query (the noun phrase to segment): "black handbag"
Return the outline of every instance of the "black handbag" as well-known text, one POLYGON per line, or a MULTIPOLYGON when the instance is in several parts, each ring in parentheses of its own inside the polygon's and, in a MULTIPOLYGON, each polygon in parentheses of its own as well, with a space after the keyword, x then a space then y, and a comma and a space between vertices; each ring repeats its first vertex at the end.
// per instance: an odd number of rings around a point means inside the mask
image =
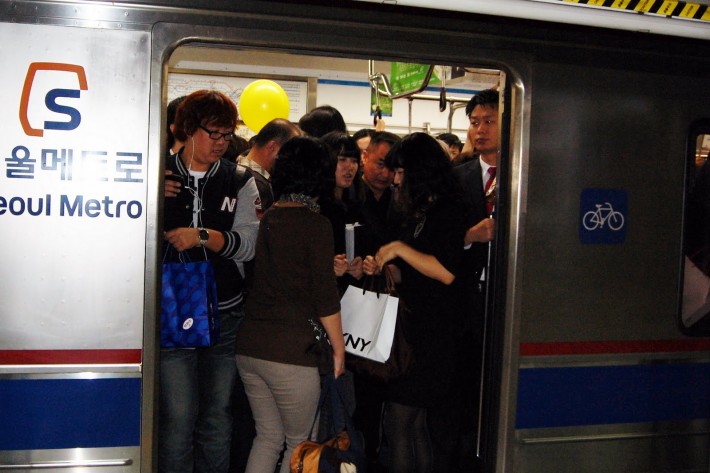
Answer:
POLYGON ((307 352, 315 355, 317 359, 317 364, 320 376, 325 376, 333 373, 334 369, 333 354, 333 350, 325 330, 319 320, 309 319, 308 321, 313 329, 314 339, 307 352))

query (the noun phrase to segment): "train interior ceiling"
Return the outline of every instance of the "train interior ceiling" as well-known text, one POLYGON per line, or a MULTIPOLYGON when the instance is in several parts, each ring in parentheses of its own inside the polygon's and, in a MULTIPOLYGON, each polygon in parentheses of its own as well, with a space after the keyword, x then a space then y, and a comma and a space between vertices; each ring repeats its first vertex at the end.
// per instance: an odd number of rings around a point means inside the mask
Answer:
MULTIPOLYGON (((258 78, 276 81, 287 92, 290 108, 289 120, 296 122, 307 111, 318 105, 331 105, 341 112, 351 133, 363 128, 372 127, 376 107, 380 107, 386 130, 401 135, 417 131, 425 131, 435 135, 444 132, 452 132, 464 141, 468 124, 464 110, 465 104, 476 91, 500 86, 504 74, 500 71, 482 68, 447 65, 414 64, 375 60, 319 56, 257 50, 247 50, 222 46, 199 44, 178 47, 169 59, 167 101, 201 88, 216 89, 226 93, 237 103, 244 87, 258 78), (403 84, 390 84, 393 72, 402 75, 408 74, 414 78, 403 84), (429 66, 435 66, 427 86, 420 90, 425 72, 429 66), (379 88, 380 94, 373 93, 373 85, 379 88), (388 97, 388 93, 397 97, 393 101, 388 97), (404 73, 399 72, 409 66, 404 73)), ((237 128, 237 133, 248 138, 254 132, 243 125, 237 128)))

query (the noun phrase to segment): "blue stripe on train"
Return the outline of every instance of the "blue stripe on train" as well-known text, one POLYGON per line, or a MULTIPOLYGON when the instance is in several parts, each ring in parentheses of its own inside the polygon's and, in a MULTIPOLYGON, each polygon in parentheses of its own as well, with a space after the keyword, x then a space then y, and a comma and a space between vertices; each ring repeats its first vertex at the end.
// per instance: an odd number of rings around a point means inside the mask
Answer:
POLYGON ((134 446, 140 445, 140 430, 141 380, 137 378, 103 378, 99 379, 0 379, 0 450, 21 450, 134 446))
POLYGON ((606 424, 633 423, 710 418, 710 363, 691 364, 671 363, 672 364, 549 368, 526 368, 519 371, 519 383, 516 428, 521 429, 606 424))

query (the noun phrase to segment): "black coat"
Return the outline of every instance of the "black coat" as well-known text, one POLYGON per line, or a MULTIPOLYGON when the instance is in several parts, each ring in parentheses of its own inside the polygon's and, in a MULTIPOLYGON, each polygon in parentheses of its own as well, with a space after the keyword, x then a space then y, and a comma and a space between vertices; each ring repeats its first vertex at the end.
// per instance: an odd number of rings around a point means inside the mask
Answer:
MULTIPOLYGON (((461 182, 464 194, 464 201, 468 207, 467 224, 469 228, 488 217, 482 179, 482 168, 479 159, 475 159, 464 164, 454 168, 454 172, 461 182)), ((474 243, 465 253, 465 264, 466 272, 465 277, 470 278, 477 281, 480 277, 481 272, 487 263, 488 251, 488 243, 474 243)))

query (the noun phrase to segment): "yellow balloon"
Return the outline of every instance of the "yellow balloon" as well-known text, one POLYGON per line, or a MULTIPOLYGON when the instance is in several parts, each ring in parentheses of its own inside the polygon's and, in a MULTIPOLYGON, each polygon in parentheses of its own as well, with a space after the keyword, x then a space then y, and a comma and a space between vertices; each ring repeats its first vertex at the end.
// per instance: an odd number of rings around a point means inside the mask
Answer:
POLYGON ((273 81, 262 79, 250 83, 243 91, 239 100, 239 111, 241 118, 250 130, 257 134, 265 124, 276 118, 289 119, 290 107, 288 97, 283 88, 273 81))

